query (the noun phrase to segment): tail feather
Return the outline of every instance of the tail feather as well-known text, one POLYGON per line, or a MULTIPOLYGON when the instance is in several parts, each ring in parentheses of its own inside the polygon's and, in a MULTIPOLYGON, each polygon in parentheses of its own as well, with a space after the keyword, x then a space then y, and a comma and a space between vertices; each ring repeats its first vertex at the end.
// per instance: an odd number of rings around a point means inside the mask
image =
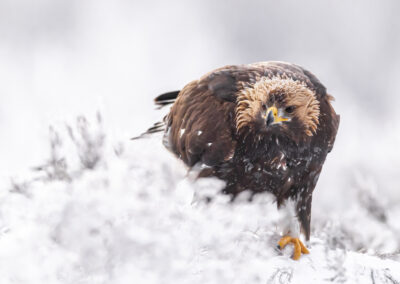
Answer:
POLYGON ((138 136, 131 138, 131 140, 134 140, 142 138, 148 135, 155 134, 153 133, 163 132, 165 129, 165 123, 163 122, 157 122, 145 132, 138 136))
MULTIPOLYGON (((180 91, 173 91, 171 92, 165 93, 158 96, 154 99, 155 103, 158 107, 158 109, 159 109, 167 105, 174 103, 180 91)), ((145 132, 138 136, 131 138, 131 140, 134 140, 139 139, 157 132, 163 132, 165 129, 165 122, 157 122, 145 132)))
POLYGON ((154 100, 157 106, 158 105, 160 109, 161 108, 166 105, 171 104, 175 101, 180 91, 178 90, 179 91, 174 91, 162 94, 156 97, 154 100))

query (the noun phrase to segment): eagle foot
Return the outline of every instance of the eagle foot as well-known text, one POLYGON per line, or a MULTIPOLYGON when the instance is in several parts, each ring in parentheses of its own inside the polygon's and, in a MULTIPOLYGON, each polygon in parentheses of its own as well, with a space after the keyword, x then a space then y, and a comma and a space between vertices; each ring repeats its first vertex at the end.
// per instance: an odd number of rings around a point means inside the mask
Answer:
POLYGON ((300 240, 299 238, 294 238, 290 236, 286 235, 281 238, 278 243, 278 248, 282 250, 288 243, 293 243, 294 247, 294 251, 293 258, 295 260, 299 260, 301 254, 309 254, 309 252, 308 250, 300 240))

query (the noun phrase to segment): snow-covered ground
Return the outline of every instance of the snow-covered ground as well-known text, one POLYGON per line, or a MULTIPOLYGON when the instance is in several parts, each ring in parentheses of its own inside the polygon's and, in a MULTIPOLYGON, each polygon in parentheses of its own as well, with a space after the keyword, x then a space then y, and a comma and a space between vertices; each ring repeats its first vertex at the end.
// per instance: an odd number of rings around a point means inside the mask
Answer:
MULTIPOLYGON (((231 204, 226 196, 217 193, 224 183, 215 179, 195 179, 173 155, 163 148, 160 135, 133 141, 119 141, 109 135, 100 116, 88 120, 80 117, 68 127, 57 125, 50 130, 49 158, 35 169, 10 180, 3 180, 0 189, 0 283, 192 283, 321 283, 328 282, 351 283, 400 283, 399 231, 400 205, 381 198, 373 181, 361 173, 353 174, 354 180, 346 189, 328 194, 329 184, 338 177, 322 177, 316 191, 320 192, 313 204, 312 237, 309 246, 311 253, 296 261, 291 260, 292 248, 288 247, 282 252, 275 247, 279 236, 279 216, 272 198, 267 195, 260 195, 250 204, 244 197, 231 204), (347 205, 340 207, 341 200, 347 205)), ((335 160, 333 150, 331 160, 335 160)))

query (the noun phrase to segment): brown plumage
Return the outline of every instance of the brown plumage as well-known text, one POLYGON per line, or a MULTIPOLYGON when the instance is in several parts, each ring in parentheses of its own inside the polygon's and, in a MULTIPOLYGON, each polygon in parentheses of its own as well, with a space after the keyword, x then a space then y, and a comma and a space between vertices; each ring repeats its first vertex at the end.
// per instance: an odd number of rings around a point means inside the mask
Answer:
POLYGON ((313 74, 299 66, 281 62, 264 62, 248 65, 228 66, 217 69, 188 84, 180 91, 159 96, 155 101, 160 105, 164 105, 176 99, 169 113, 165 119, 165 145, 190 167, 200 164, 204 165, 199 177, 215 176, 227 182, 224 192, 234 196, 248 189, 252 193, 269 192, 276 196, 278 207, 290 199, 295 201, 297 216, 305 236, 309 240, 312 193, 315 187, 325 159, 333 146, 339 123, 339 119, 331 105, 332 97, 326 93, 326 89, 313 74))

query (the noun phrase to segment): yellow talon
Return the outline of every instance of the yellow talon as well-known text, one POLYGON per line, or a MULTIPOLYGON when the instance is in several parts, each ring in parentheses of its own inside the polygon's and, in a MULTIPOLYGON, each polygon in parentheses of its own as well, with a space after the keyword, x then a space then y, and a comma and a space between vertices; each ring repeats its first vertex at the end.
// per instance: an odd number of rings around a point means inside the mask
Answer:
POLYGON ((282 249, 290 242, 292 238, 289 236, 286 236, 282 237, 278 243, 280 249, 282 249))
POLYGON ((304 254, 309 254, 309 251, 301 241, 299 239, 299 241, 301 248, 301 252, 304 254))
POLYGON ((309 252, 308 250, 300 240, 299 238, 294 238, 290 236, 284 236, 279 240, 278 245, 281 250, 290 242, 293 243, 294 247, 294 251, 293 258, 294 260, 298 260, 303 252, 303 254, 309 254, 309 252))

